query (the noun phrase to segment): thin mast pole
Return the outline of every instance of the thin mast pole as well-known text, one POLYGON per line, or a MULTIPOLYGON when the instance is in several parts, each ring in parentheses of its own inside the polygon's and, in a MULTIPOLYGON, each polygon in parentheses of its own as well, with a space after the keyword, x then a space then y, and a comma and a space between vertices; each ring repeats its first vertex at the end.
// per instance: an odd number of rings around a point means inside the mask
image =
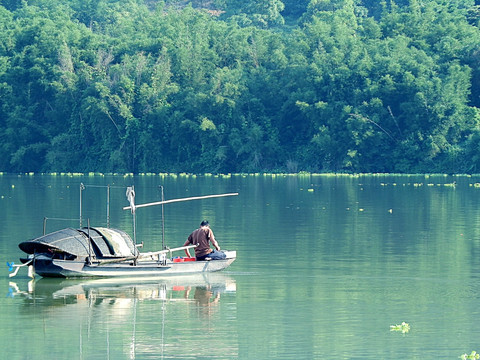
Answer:
POLYGON ((160 185, 161 189, 161 193, 162 209, 162 249, 165 249, 165 228, 164 211, 164 203, 163 205, 164 199, 164 189, 162 185, 160 185))
POLYGON ((87 232, 89 248, 89 257, 88 257, 90 265, 92 262, 92 251, 91 253, 92 248, 91 244, 90 229, 90 221, 88 217, 87 222, 87 232))
MULTIPOLYGON (((134 244, 136 244, 137 243, 136 238, 136 213, 134 208, 133 215, 133 226, 134 240, 134 244)), ((132 189, 134 192, 134 185, 132 185, 132 189)))
POLYGON ((108 183, 107 188, 107 228, 110 228, 110 213, 109 209, 110 205, 110 186, 108 183))
POLYGON ((135 246, 136 244, 136 221, 135 208, 136 210, 135 201, 135 194, 134 185, 127 187, 126 195, 128 202, 129 200, 130 206, 127 208, 131 209, 132 216, 133 218, 133 238, 135 246))
POLYGON ((79 204, 80 209, 79 210, 80 214, 79 218, 80 228, 82 227, 82 192, 85 188, 84 184, 82 182, 80 185, 79 195, 80 197, 79 202, 80 206, 79 204))

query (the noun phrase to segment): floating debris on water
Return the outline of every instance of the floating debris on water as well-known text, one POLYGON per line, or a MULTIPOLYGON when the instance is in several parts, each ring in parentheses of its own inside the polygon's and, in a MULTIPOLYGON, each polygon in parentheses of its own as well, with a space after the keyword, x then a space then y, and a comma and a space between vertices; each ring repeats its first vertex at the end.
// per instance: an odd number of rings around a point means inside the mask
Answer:
POLYGON ((465 360, 470 359, 479 359, 480 357, 480 353, 479 355, 476 351, 472 351, 469 355, 465 353, 458 358, 465 360))
POLYGON ((403 322, 399 325, 391 325, 390 327, 390 331, 394 331, 399 332, 405 333, 404 334, 409 332, 410 328, 409 324, 405 322, 403 322))

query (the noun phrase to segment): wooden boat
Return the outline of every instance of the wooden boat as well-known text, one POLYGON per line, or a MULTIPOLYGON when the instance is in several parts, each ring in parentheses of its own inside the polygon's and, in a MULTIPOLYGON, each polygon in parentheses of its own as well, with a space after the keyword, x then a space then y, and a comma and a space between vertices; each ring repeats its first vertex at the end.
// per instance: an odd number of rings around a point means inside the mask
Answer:
MULTIPOLYGON (((137 243, 127 233, 121 230, 108 227, 92 227, 88 226, 76 229, 70 228, 59 230, 19 244, 20 249, 29 256, 21 259, 22 265, 7 263, 11 270, 10 277, 15 276, 21 266, 29 266, 29 275, 33 277, 33 273, 46 277, 85 278, 92 277, 153 277, 175 275, 194 274, 220 271, 231 265, 236 258, 236 251, 223 251, 227 258, 220 260, 212 260, 198 261, 194 258, 174 257, 173 252, 196 246, 179 247, 171 249, 165 246, 162 250, 151 252, 139 252, 137 243)), ((164 200, 158 202, 138 205, 134 204, 134 195, 133 187, 128 187, 127 192, 127 198, 131 204, 123 209, 130 209, 135 220, 135 210, 142 207, 167 204, 168 203, 217 197, 238 195, 237 193, 212 195, 180 199, 164 200)))

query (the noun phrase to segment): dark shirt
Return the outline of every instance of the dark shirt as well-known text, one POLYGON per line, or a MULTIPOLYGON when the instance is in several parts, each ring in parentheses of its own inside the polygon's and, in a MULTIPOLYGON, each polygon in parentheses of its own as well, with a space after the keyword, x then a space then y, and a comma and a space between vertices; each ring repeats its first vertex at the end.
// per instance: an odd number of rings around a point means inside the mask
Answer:
POLYGON ((210 241, 215 242, 215 237, 214 239, 213 231, 208 227, 201 227, 191 233, 188 238, 188 242, 193 245, 199 245, 195 249, 195 257, 202 257, 212 252, 212 250, 209 243, 210 241))

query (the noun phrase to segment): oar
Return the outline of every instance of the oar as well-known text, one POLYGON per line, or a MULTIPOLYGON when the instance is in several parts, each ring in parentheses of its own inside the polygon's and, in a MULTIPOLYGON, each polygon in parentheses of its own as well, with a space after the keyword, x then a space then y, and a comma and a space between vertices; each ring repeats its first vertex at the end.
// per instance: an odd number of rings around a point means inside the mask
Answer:
POLYGON ((128 257, 124 257, 111 259, 103 260, 97 260, 91 261, 90 266, 95 266, 109 264, 121 263, 134 260, 138 257, 134 256, 130 256, 128 257))
POLYGON ((9 271, 13 271, 14 267, 15 269, 15 271, 14 272, 9 274, 9 277, 15 277, 18 272, 20 267, 22 267, 28 265, 33 261, 31 260, 21 265, 17 265, 12 262, 11 263, 7 262, 7 265, 9 269, 9 271))
POLYGON ((143 261, 148 258, 153 259, 154 256, 162 254, 166 254, 170 252, 182 250, 185 249, 194 248, 198 245, 191 245, 187 246, 184 246, 176 248, 162 250, 160 251, 140 253, 136 256, 131 256, 119 258, 102 260, 98 260, 92 261, 91 265, 94 266, 109 264, 121 263, 134 260, 143 261))
POLYGON ((194 248, 198 245, 187 245, 189 246, 185 246, 174 248, 168 249, 152 252, 150 252, 140 253, 138 257, 139 260, 147 258, 154 258, 152 257, 158 255, 162 254, 166 254, 170 252, 178 251, 186 249, 194 248))
MULTIPOLYGON (((185 201, 196 200, 221 197, 234 196, 238 195, 238 193, 227 193, 225 194, 218 194, 202 196, 193 197, 185 198, 174 199, 143 204, 135 205, 135 209, 145 207, 171 203, 185 201)), ((128 210, 132 208, 131 206, 127 206, 122 208, 124 209, 122 210, 128 210)))
POLYGON ((7 266, 8 266, 10 272, 14 270, 15 267, 15 271, 14 272, 9 274, 9 277, 14 277, 18 273, 20 266, 15 265, 13 261, 12 263, 7 262, 7 266))

